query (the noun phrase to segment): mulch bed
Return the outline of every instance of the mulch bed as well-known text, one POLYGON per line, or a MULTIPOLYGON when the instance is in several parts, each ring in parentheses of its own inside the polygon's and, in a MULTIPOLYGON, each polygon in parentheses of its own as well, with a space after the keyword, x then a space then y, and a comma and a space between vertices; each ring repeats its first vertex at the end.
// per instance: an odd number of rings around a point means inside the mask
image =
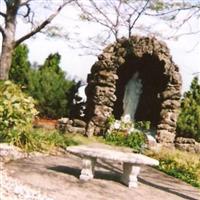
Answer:
POLYGON ((33 122, 33 126, 36 128, 42 128, 51 129, 55 129, 57 125, 58 121, 54 119, 50 119, 41 118, 37 119, 33 122))

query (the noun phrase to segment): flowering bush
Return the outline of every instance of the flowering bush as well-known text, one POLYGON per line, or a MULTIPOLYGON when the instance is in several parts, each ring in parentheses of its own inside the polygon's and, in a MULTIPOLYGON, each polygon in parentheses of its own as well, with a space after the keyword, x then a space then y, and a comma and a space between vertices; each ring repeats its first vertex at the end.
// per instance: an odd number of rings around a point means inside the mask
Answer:
POLYGON ((112 115, 109 119, 108 117, 108 123, 107 130, 105 136, 106 141, 113 143, 116 145, 123 146, 131 147, 132 148, 136 151, 138 152, 141 151, 144 146, 145 142, 145 134, 138 129, 136 129, 134 128, 134 124, 131 120, 130 116, 128 115, 126 115, 122 117, 121 120, 115 120, 113 116, 112 115))
POLYGON ((19 146, 21 146, 21 144, 25 142, 25 134, 29 131, 32 126, 32 122, 34 118, 37 114, 38 113, 34 106, 34 100, 30 97, 24 94, 18 86, 14 84, 10 81, 6 81, 0 84, 0 135, 1 139, 5 139, 10 142, 19 146))
POLYGON ((121 120, 115 120, 112 115, 111 119, 112 117, 112 120, 108 119, 109 123, 108 125, 108 129, 107 131, 108 133, 112 133, 114 131, 120 131, 124 133, 125 134, 129 134, 134 131, 134 125, 129 115, 126 115, 122 117, 121 120))

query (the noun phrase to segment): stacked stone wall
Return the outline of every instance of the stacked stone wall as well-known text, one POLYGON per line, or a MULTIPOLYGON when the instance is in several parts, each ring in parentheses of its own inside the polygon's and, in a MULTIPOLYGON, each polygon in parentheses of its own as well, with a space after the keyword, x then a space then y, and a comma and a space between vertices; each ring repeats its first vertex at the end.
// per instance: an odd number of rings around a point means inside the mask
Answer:
MULTIPOLYGON (((112 114, 114 105, 117 98, 116 93, 116 83, 119 78, 117 72, 118 69, 125 63, 127 59, 143 59, 144 55, 148 55, 156 58, 163 68, 163 72, 168 81, 164 90, 158 94, 158 95, 162 102, 161 105, 160 119, 157 125, 157 133, 156 137, 159 143, 173 143, 175 137, 176 123, 178 115, 178 111, 180 106, 181 88, 182 82, 178 67, 173 62, 166 44, 159 41, 153 37, 147 37, 133 36, 129 39, 123 38, 105 48, 102 54, 98 56, 98 61, 92 66, 90 75, 88 75, 86 91, 87 98, 86 109, 87 135, 100 134, 101 130, 105 124, 108 117, 112 114)), ((151 69, 149 69, 149 73, 151 73, 151 69)))

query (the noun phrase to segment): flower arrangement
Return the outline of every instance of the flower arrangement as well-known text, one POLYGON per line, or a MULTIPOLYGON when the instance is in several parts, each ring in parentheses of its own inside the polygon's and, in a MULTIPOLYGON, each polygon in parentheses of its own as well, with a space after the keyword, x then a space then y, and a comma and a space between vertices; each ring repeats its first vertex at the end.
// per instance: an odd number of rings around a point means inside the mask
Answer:
POLYGON ((134 149, 134 151, 139 152, 145 147, 146 136, 145 135, 141 130, 134 127, 134 124, 130 117, 130 115, 126 115, 121 117, 121 120, 116 120, 113 115, 108 118, 107 128, 106 130, 105 137, 106 141, 113 144, 121 146, 126 146, 134 149))
MULTIPOLYGON (((134 124, 131 120, 130 115, 124 115, 126 116, 122 116, 121 119, 122 120, 116 120, 114 119, 108 121, 110 121, 108 131, 107 129, 107 133, 112 133, 113 131, 117 131, 124 132, 125 135, 129 134, 134 131, 134 124)), ((113 118, 113 116, 111 117, 113 118)))

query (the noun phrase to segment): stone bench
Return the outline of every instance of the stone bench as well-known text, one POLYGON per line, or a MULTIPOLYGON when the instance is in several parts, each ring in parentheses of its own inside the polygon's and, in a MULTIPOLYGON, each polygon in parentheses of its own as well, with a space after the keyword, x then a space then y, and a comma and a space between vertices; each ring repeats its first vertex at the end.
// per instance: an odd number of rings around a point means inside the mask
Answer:
POLYGON ((66 149, 68 152, 78 156, 82 158, 82 168, 80 178, 82 180, 88 181, 87 180, 93 179, 94 175, 94 169, 96 161, 98 158, 102 160, 109 160, 123 163, 123 173, 121 178, 122 182, 128 186, 130 188, 137 187, 138 185, 137 181, 137 177, 139 174, 141 165, 145 165, 156 166, 160 163, 156 160, 147 156, 141 154, 124 152, 108 149, 102 148, 98 148, 83 146, 73 146, 66 149))

